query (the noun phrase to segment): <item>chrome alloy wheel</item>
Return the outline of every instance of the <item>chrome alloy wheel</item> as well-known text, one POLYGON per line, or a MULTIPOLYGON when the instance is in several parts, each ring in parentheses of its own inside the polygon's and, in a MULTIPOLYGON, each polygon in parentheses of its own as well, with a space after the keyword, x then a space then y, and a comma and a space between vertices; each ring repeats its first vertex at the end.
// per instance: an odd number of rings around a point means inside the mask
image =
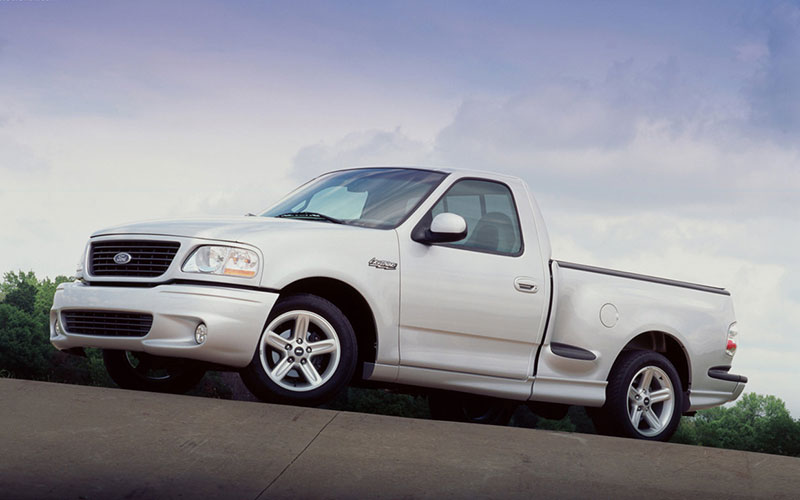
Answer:
POLYGON ((632 379, 628 389, 628 416, 633 427, 642 435, 648 437, 655 436, 664 430, 670 423, 675 407, 675 393, 672 382, 666 372, 657 366, 646 366, 638 371, 632 379))
POLYGON ((340 360, 341 350, 339 339, 335 330, 325 318, 313 312, 302 310, 294 310, 280 315, 271 322, 263 332, 259 348, 260 361, 265 372, 274 383, 287 390, 298 392, 310 391, 324 385, 335 372, 340 360))

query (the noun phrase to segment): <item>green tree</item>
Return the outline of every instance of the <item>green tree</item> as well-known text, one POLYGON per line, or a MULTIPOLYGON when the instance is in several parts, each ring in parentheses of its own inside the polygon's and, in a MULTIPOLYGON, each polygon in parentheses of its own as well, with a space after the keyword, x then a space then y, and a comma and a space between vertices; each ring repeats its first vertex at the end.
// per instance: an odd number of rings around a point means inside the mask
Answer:
POLYGON ((43 344, 39 338, 30 333, 36 331, 38 326, 32 315, 13 305, 3 302, 0 306, 0 369, 6 374, 17 377, 30 378, 44 378, 49 370, 50 347, 43 344))
POLYGON ((793 456, 800 456, 800 421, 793 420, 783 401, 775 396, 750 393, 743 395, 732 407, 718 407, 698 412, 694 418, 684 418, 678 431, 672 440, 676 442, 706 446, 793 456))
POLYGON ((48 279, 39 282, 33 272, 20 272, 7 272, 0 287, 4 296, 0 305, 0 371, 9 376, 42 380, 52 378, 54 371, 53 355, 56 353, 49 340, 49 316, 55 290, 59 283, 65 282, 69 279, 60 275, 55 281, 48 279))
MULTIPOLYGON (((51 360, 53 349, 49 342, 49 309, 52 303, 52 295, 56 285, 50 279, 40 283, 32 272, 25 273, 20 271, 16 273, 6 273, 0 288, 3 293, 3 299, 0 305, 0 369, 10 375, 23 378, 46 379, 51 370, 51 360)), ((60 277, 55 280, 67 281, 65 277, 60 277)))
POLYGON ((24 312, 30 314, 34 313, 38 282, 33 272, 25 273, 21 271, 17 273, 6 273, 4 277, 4 282, 0 286, 4 293, 4 298, 3 302, 24 312))

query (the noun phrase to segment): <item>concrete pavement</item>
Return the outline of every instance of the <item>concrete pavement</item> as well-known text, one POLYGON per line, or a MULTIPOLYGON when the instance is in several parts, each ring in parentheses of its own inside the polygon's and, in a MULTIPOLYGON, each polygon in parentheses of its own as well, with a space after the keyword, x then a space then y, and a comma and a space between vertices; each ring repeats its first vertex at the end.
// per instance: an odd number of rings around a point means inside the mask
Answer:
POLYGON ((61 499, 138 498, 542 498, 797 498, 800 490, 800 459, 734 451, 524 429, 482 426, 193 397, 5 379, 0 379, 0 498, 57 498, 61 499))

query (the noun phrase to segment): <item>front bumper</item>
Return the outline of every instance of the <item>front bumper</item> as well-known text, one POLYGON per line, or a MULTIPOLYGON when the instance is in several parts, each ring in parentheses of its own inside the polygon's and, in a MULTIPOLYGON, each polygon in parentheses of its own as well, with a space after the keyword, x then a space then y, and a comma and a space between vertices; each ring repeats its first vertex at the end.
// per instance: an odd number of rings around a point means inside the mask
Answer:
POLYGON ((169 284, 146 288, 119 286, 93 286, 76 282, 60 285, 55 294, 50 320, 50 337, 53 345, 61 350, 79 347, 89 347, 147 352, 154 355, 194 359, 235 367, 244 367, 251 361, 268 315, 279 295, 274 292, 218 286, 169 284), (153 322, 149 333, 142 337, 124 337, 75 334, 63 329, 58 334, 54 323, 61 320, 61 312, 71 309, 86 311, 112 311, 153 314, 153 322), (194 337, 195 328, 202 322, 206 324, 208 332, 206 341, 198 346, 194 337))

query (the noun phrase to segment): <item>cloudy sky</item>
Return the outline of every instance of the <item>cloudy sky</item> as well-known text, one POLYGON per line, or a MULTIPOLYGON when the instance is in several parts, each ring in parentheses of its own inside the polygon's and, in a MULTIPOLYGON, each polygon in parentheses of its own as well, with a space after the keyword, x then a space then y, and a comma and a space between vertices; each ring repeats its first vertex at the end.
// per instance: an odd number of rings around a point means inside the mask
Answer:
POLYGON ((299 182, 327 169, 366 164, 419 164, 477 168, 516 174, 529 182, 545 214, 556 258, 728 287, 732 291, 742 336, 733 371, 750 376, 748 390, 780 396, 800 418, 800 392, 795 388, 800 342, 800 3, 796 1, 544 2, 92 2, 53 0, 0 3, 0 271, 33 270, 43 277, 72 273, 87 236, 98 228, 132 220, 182 216, 239 214, 264 208, 299 182))

